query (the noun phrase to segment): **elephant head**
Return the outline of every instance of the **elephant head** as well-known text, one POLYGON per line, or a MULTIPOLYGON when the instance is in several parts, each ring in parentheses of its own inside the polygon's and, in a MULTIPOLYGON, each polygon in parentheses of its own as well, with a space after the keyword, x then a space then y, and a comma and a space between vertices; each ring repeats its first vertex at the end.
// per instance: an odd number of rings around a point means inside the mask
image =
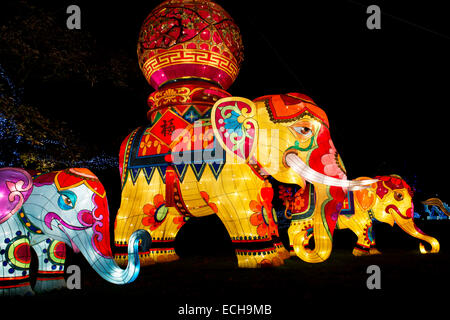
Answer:
POLYGON ((299 93, 291 93, 282 95, 269 95, 258 98, 253 101, 238 97, 229 97, 218 100, 212 110, 212 123, 215 134, 224 149, 238 162, 246 162, 283 183, 296 184, 304 189, 307 182, 314 185, 316 204, 314 215, 314 249, 307 248, 307 234, 302 229, 295 233, 294 250, 301 259, 310 262, 320 262, 326 260, 331 252, 333 231, 347 191, 362 188, 376 181, 350 181, 346 179, 346 173, 340 157, 335 148, 331 139, 328 120, 325 112, 314 103, 311 98, 299 93))
POLYGON ((62 241, 73 248, 74 252, 81 252, 96 272, 106 280, 112 283, 119 284, 129 283, 137 277, 140 267, 138 252, 138 246, 140 239, 146 246, 151 241, 147 232, 139 229, 131 236, 128 249, 129 261, 126 270, 120 268, 113 259, 110 245, 108 204, 104 187, 93 173, 87 169, 72 168, 40 175, 34 178, 33 192, 23 206, 22 214, 26 216, 28 222, 27 227, 36 233, 40 233, 54 239, 62 241))
POLYGON ((390 176, 379 176, 375 178, 380 180, 369 188, 354 192, 355 203, 365 211, 371 211, 376 220, 387 223, 392 226, 396 223, 402 229, 410 235, 421 240, 425 241, 430 244, 431 250, 427 251, 421 241, 420 246, 420 253, 435 253, 439 252, 440 247, 439 243, 436 239, 425 234, 416 225, 413 219, 414 215, 413 192, 410 186, 402 179, 395 174, 390 176))

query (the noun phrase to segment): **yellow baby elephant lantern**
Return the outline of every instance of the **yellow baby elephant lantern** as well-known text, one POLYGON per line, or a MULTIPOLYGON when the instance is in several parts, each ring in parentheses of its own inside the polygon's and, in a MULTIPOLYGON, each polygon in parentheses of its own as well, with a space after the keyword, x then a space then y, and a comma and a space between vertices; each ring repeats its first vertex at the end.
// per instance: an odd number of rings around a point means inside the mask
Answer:
POLYGON ((339 229, 344 229, 349 228, 357 235, 358 239, 357 243, 353 251, 354 255, 380 254, 375 247, 375 239, 372 233, 372 221, 375 220, 386 223, 392 226, 396 223, 403 231, 412 236, 427 243, 431 246, 430 251, 426 250, 424 245, 421 241, 419 247, 421 253, 437 253, 440 249, 440 244, 436 239, 426 234, 418 228, 414 221, 414 216, 413 191, 406 181, 395 175, 383 176, 376 177, 379 181, 366 189, 353 192, 349 198, 354 211, 349 215, 347 210, 342 210, 338 222, 339 229))

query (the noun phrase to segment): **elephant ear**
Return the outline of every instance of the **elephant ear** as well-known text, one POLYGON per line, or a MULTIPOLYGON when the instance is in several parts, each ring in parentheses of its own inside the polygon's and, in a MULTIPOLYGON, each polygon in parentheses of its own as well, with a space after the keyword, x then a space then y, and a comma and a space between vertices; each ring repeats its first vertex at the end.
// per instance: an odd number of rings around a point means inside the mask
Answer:
MULTIPOLYGON (((376 198, 376 192, 375 194, 376 187, 376 183, 369 188, 364 189, 356 191, 354 191, 354 195, 355 203, 364 211, 366 211, 370 209, 374 206, 376 198)), ((365 177, 361 177, 356 179, 357 180, 361 180, 370 179, 372 178, 365 177)))
POLYGON ((212 108, 211 117, 212 124, 215 136, 224 149, 235 156, 240 160, 247 161, 253 153, 256 145, 258 130, 258 124, 255 118, 256 112, 256 106, 252 101, 245 98, 237 97, 228 97, 218 100, 212 108))
POLYGON ((7 220, 21 208, 32 192, 33 185, 31 176, 25 170, 16 168, 0 168, 0 224, 7 220))

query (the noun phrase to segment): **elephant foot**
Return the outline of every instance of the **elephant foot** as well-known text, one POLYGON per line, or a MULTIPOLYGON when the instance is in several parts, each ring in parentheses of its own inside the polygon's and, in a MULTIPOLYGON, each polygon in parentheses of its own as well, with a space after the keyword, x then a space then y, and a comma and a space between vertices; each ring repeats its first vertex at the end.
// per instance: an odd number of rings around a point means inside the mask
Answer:
MULTIPOLYGON (((175 261, 179 259, 179 256, 176 254, 174 249, 167 250, 157 249, 152 249, 147 252, 139 253, 140 263, 142 267, 153 265, 157 263, 163 263, 175 261)), ((118 265, 122 267, 126 267, 128 262, 128 257, 125 253, 121 255, 117 254, 115 256, 115 260, 118 265)))
POLYGON ((174 261, 179 259, 179 257, 176 253, 175 248, 175 238, 173 237, 168 238, 164 237, 155 237, 152 241, 151 247, 150 247, 149 251, 145 252, 145 255, 152 259, 154 263, 162 263, 174 261))
MULTIPOLYGON (((152 256, 151 258, 148 252, 146 253, 139 253, 139 258, 141 267, 143 267, 153 265, 156 263, 153 259, 152 256)), ((115 262, 122 268, 126 268, 128 263, 128 255, 126 254, 115 254, 114 257, 115 262)))
POLYGON ((280 258, 284 260, 290 258, 290 254, 289 251, 287 251, 283 244, 281 240, 278 236, 272 236, 273 244, 280 258))
POLYGON ((0 286, 0 296, 34 296, 35 294, 32 289, 29 283, 10 287, 6 286, 0 286))
POLYGON ((358 247, 355 247, 353 250, 352 254, 355 256, 369 256, 370 254, 368 250, 365 250, 358 247))
POLYGON ((383 254, 376 248, 370 248, 369 253, 371 255, 378 255, 383 254))
POLYGON ((66 287, 66 282, 64 278, 54 279, 40 279, 38 278, 34 287, 34 291, 39 294, 49 292, 55 290, 65 289, 66 287))
POLYGON ((243 251, 238 251, 236 252, 238 260, 238 268, 257 268, 272 267, 276 267, 280 266, 284 264, 283 259, 281 259, 277 252, 275 248, 272 248, 268 250, 250 251, 245 252, 243 251))
POLYGON ((280 244, 275 244, 275 247, 277 251, 278 256, 282 259, 285 260, 290 258, 291 256, 291 255, 287 249, 286 249, 282 243, 278 243, 280 244))
MULTIPOLYGON (((152 242, 149 251, 143 252, 139 252, 139 255, 141 266, 148 266, 153 265, 156 263, 162 263, 174 261, 179 259, 179 257, 175 251, 175 238, 168 238, 156 237, 152 242)), ((115 260, 118 265, 122 267, 126 267, 128 262, 128 255, 125 253, 122 251, 115 254, 115 260)), ((121 244, 119 247, 116 243, 116 247, 120 249, 126 247, 126 244, 121 244)))
POLYGON ((179 257, 176 253, 174 249, 166 250, 156 249, 150 251, 150 256, 156 264, 157 263, 163 263, 175 261, 179 259, 179 257))

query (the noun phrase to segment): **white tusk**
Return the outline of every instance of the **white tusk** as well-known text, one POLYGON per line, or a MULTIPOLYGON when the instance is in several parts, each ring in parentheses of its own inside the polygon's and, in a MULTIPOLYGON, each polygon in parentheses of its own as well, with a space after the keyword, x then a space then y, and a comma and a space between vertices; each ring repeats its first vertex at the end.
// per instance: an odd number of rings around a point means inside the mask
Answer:
POLYGON ((351 191, 364 189, 369 187, 372 184, 377 182, 377 179, 353 180, 339 179, 327 176, 316 171, 311 168, 304 163, 298 156, 293 153, 287 154, 285 159, 287 165, 309 182, 314 184, 314 182, 326 185, 339 187, 346 188, 351 191))

